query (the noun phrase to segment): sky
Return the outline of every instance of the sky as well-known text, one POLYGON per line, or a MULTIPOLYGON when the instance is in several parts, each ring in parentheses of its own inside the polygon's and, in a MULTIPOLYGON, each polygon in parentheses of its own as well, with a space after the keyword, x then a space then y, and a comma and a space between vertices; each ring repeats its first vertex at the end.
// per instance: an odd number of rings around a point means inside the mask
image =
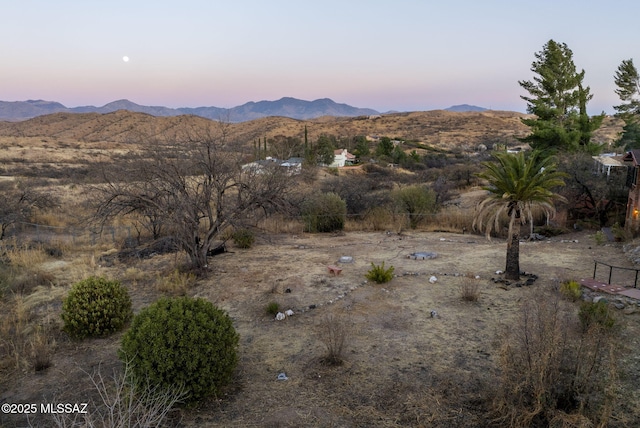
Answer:
POLYGON ((535 1, 507 0, 327 0, 310 2, 302 0, 173 0, 122 0, 98 1, 76 0, 25 0, 4 2, 0 16, 0 101, 38 99, 57 101, 68 107, 88 105, 100 106, 122 98, 144 105, 160 105, 174 108, 210 106, 231 108, 248 102, 292 97, 310 101, 321 98, 380 111, 426 111, 466 103, 496 110, 526 111, 525 94, 517 81, 532 80, 531 63, 549 40, 564 43, 571 49, 576 68, 585 70, 584 82, 594 95, 588 106, 589 114, 614 113, 613 106, 620 103, 615 91, 614 74, 622 60, 631 58, 640 66, 640 3, 636 0, 539 0, 535 1))

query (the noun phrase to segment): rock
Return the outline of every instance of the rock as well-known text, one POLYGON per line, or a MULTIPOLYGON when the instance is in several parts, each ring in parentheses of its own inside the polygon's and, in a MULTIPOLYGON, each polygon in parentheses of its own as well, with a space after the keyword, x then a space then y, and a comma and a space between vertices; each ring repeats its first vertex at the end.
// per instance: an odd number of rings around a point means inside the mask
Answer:
POLYGON ((279 311, 276 315, 275 319, 279 321, 284 320, 286 317, 284 313, 280 312, 279 311))
POLYGON ((608 303, 607 299, 603 296, 599 295, 593 298, 593 303, 597 303, 601 301, 605 303, 608 303))
POLYGON ((429 281, 432 285, 433 284, 437 282, 437 277, 433 276, 432 275, 429 279, 429 281))
POLYGON ((285 315, 288 316, 292 316, 294 315, 294 311, 290 309, 289 308, 286 312, 285 310, 285 315))
POLYGON ((277 379, 279 381, 284 381, 288 380, 288 378, 284 372, 282 372, 278 374, 277 379))
POLYGON ((435 310, 431 310, 430 314, 432 318, 437 318, 438 316, 437 312, 435 310))
POLYGON ((502 275, 504 272, 501 270, 497 270, 495 273, 498 275, 502 275))
POLYGON ((614 302, 614 306, 618 309, 621 310, 625 308, 627 306, 623 303, 619 302, 615 303, 614 302))
POLYGON ((637 307, 631 306, 626 306, 628 307, 624 308, 623 312, 625 315, 629 315, 633 314, 637 312, 637 307))

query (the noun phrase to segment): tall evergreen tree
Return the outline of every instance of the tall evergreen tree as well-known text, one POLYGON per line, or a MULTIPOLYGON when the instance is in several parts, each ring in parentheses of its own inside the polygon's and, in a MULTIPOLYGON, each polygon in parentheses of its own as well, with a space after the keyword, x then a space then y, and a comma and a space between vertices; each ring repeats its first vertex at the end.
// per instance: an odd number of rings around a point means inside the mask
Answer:
POLYGON ((391 156, 394 149, 394 146, 392 141, 390 138, 385 136, 380 139, 377 146, 376 147, 376 155, 379 156, 391 156))
POLYGON ((573 54, 566 44, 551 40, 546 43, 541 51, 535 54, 536 59, 532 64, 531 69, 536 75, 532 81, 519 81, 520 86, 528 92, 530 96, 520 96, 528 103, 527 112, 536 116, 533 118, 525 118, 521 121, 532 129, 530 134, 521 140, 529 143, 533 149, 553 151, 597 151, 598 147, 591 143, 591 135, 594 130, 598 129, 604 118, 604 114, 591 118, 587 115, 586 105, 593 97, 588 86, 583 86, 585 71, 577 72, 573 59, 573 54))
POLYGON ((333 162, 335 157, 334 153, 336 140, 334 136, 323 135, 318 138, 316 148, 317 158, 319 162, 325 165, 329 165, 333 162))
POLYGON ((640 76, 634 64, 632 59, 622 61, 615 74, 615 83, 617 87, 615 91, 623 103, 613 108, 622 116, 627 115, 636 115, 640 114, 640 76))
POLYGON ((633 63, 632 59, 622 61, 615 74, 615 83, 617 87, 615 91, 623 103, 613 108, 617 111, 617 116, 623 119, 625 123, 619 142, 627 150, 640 148, 640 75, 633 63))

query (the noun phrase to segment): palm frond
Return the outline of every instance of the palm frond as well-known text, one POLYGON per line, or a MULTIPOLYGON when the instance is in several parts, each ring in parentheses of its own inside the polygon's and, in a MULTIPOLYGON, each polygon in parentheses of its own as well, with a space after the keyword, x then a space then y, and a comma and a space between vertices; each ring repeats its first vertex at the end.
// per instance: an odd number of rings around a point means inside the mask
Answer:
POLYGON ((549 217, 555 213, 554 201, 563 200, 561 196, 555 193, 554 189, 564 185, 564 174, 557 171, 553 158, 544 156, 537 152, 533 152, 527 158, 523 152, 517 154, 503 153, 494 154, 495 162, 487 162, 483 163, 485 170, 477 175, 488 182, 483 188, 489 192, 487 196, 478 206, 473 225, 474 229, 484 230, 489 238, 492 231, 498 230, 506 214, 509 218, 509 240, 513 235, 513 228, 516 223, 523 225, 528 222, 533 229, 533 209, 540 209, 549 217))

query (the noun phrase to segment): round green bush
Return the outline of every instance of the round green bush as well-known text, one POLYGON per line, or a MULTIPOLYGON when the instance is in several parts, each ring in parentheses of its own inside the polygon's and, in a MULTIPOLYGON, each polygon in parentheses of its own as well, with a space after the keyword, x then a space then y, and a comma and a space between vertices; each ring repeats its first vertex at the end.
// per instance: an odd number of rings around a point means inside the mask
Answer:
POLYGON ((87 337, 98 337, 107 335, 122 329, 132 316, 132 305, 128 290, 117 281, 100 277, 90 277, 75 284, 63 302, 62 310, 63 328, 70 336, 80 339, 87 337))
POLYGON ((303 202, 301 208, 305 231, 313 233, 333 232, 343 230, 347 211, 346 206, 346 202, 336 193, 330 192, 328 193, 320 193, 312 195, 303 202))
POLYGON ((164 389, 171 389, 178 385, 184 386, 188 394, 187 402, 194 403, 205 397, 218 394, 221 388, 230 381, 238 361, 237 350, 239 339, 231 320, 225 312, 204 299, 187 297, 161 298, 134 317, 130 328, 123 337, 119 356, 125 362, 131 364, 133 383, 147 384, 164 389))

